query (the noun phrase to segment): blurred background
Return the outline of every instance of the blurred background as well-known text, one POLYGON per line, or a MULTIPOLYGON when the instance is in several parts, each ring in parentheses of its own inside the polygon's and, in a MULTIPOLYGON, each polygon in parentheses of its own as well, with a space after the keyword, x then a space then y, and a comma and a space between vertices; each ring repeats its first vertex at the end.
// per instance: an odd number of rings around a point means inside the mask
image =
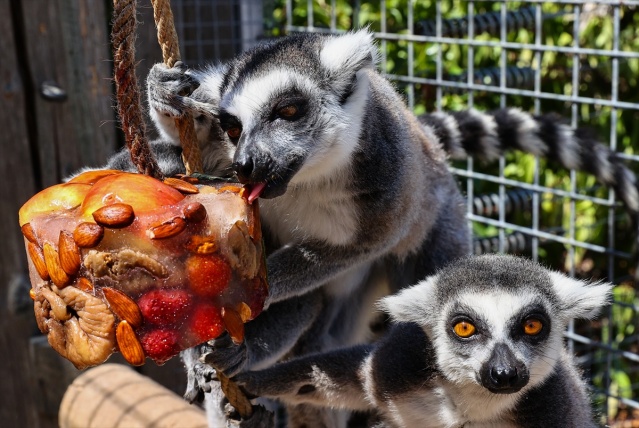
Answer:
MULTIPOLYGON (((573 127, 587 127, 637 171, 639 164, 639 0, 561 1, 300 0, 172 0, 172 6, 184 61, 190 66, 223 61, 262 41, 300 31, 338 33, 367 26, 374 33, 381 51, 380 70, 391 79, 415 113, 517 107, 534 114, 557 112, 573 127)), ((0 235, 7 246, 0 251, 0 416, 1 426, 57 427, 57 412, 63 392, 78 372, 50 348, 35 325, 27 275, 24 245, 17 221, 18 207, 39 190, 57 183, 83 166, 99 166, 124 143, 114 112, 110 34, 112 2, 99 0, 0 0, 0 119, 1 167, 5 178, 0 185, 1 210, 0 235)), ((629 216, 610 190, 598 185, 591 175, 560 169, 528 154, 510 153, 491 166, 471 160, 451 164, 468 199, 468 217, 475 235, 475 253, 507 252, 525 255, 579 278, 608 280, 615 283, 614 303, 597 322, 572 324, 565 336, 589 380, 601 421, 615 427, 639 427, 639 296, 635 279, 637 262, 636 234, 629 216)), ((137 74, 142 86, 151 65, 162 60, 149 1, 138 0, 137 74)), ((160 368, 150 363, 139 370, 181 395, 186 381, 176 358, 160 368)))

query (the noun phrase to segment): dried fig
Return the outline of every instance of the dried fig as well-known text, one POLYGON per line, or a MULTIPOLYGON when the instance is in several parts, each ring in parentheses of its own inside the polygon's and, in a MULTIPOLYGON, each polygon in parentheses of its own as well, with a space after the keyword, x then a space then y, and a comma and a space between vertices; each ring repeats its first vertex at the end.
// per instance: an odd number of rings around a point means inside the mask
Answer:
POLYGON ((37 324, 41 331, 46 334, 50 344, 55 350, 74 364, 76 368, 81 369, 104 362, 115 349, 115 318, 113 314, 102 300, 75 287, 67 287, 60 289, 54 286, 49 287, 45 286, 36 291, 34 305, 37 324))

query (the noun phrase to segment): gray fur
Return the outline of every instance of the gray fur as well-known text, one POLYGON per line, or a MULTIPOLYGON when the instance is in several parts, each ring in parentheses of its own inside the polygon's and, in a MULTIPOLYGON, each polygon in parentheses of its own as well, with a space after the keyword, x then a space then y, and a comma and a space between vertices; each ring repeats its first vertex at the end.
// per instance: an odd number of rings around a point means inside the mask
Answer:
POLYGON ((241 373, 234 378, 250 394, 278 399, 289 404, 306 403, 340 409, 378 411, 385 427, 568 427, 596 427, 586 386, 562 341, 562 334, 571 318, 592 318, 610 298, 611 284, 588 284, 545 269, 530 261, 512 256, 486 255, 462 259, 440 270, 435 275, 380 302, 395 322, 388 334, 375 344, 358 346, 299 358, 264 370, 241 373), (474 335, 462 340, 453 333, 453 326, 460 318, 473 323, 478 328, 474 335), (524 335, 523 322, 531 318, 543 320, 543 329, 536 335, 524 335), (509 373, 508 385, 502 384, 495 391, 498 373, 509 373))

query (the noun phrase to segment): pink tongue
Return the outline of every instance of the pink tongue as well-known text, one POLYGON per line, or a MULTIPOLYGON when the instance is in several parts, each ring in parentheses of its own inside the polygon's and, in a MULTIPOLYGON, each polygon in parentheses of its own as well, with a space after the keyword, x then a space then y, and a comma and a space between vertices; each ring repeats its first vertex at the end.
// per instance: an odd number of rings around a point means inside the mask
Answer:
POLYGON ((258 183, 254 185, 253 186, 248 197, 248 202, 251 203, 258 198, 266 186, 266 183, 262 182, 263 183, 258 183))

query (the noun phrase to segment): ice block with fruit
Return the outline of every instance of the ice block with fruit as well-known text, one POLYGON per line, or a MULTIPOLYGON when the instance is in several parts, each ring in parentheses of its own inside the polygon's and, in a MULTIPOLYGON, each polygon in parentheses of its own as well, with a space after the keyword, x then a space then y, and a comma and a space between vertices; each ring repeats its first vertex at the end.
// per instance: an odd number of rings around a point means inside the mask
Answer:
POLYGON ((236 343, 243 340, 244 324, 261 312, 268 290, 257 203, 248 203, 247 189, 240 184, 208 179, 204 176, 173 177, 160 181, 148 176, 112 170, 87 171, 66 183, 50 187, 37 194, 24 204, 19 213, 19 222, 25 238, 36 320, 52 347, 80 369, 102 363, 115 351, 119 351, 131 365, 142 365, 147 357, 161 364, 182 350, 216 337, 226 331, 236 343))

